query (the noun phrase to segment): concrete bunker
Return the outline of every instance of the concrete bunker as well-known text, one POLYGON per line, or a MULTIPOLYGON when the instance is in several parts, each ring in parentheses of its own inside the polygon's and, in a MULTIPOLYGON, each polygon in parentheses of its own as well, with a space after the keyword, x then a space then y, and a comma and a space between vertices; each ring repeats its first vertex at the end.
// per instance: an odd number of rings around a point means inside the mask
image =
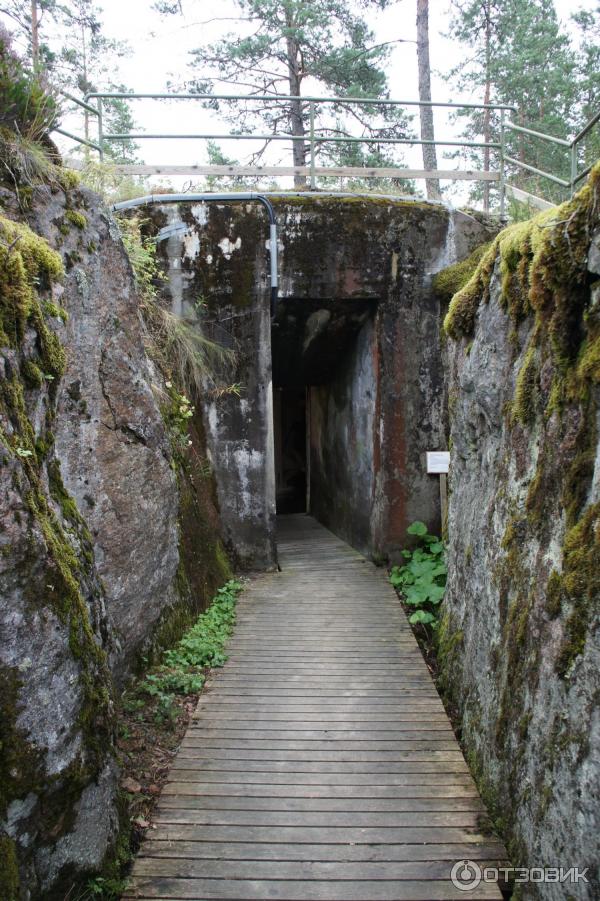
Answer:
POLYGON ((210 460, 213 466, 224 538, 239 565, 258 569, 277 565, 275 533, 276 513, 307 511, 350 544, 373 557, 395 557, 404 543, 406 526, 417 517, 439 528, 438 485, 425 472, 425 451, 445 448, 440 305, 431 288, 432 276, 488 238, 485 225, 470 215, 426 202, 374 197, 269 194, 278 219, 280 299, 273 323, 270 314, 269 229, 264 212, 254 204, 181 203, 150 208, 154 230, 168 237, 158 244, 169 275, 168 288, 174 310, 200 310, 201 328, 237 348, 236 364, 228 379, 240 386, 240 393, 214 398, 208 389, 201 403, 210 460))

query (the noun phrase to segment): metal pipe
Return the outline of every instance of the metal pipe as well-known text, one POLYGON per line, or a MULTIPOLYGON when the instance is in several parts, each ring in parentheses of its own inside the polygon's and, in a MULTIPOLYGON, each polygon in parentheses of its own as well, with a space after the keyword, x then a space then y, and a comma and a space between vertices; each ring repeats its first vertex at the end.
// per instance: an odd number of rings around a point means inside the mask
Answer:
POLYGON ((104 158, 104 144, 103 121, 103 105, 102 98, 97 98, 98 133, 99 147, 99 156, 101 163, 104 158))
POLYGON ((584 127, 574 138, 572 142, 573 144, 577 144, 600 120, 600 110, 584 127))
POLYGON ((315 110, 313 101, 311 101, 309 106, 310 114, 310 185, 311 189, 316 189, 316 180, 315 169, 316 165, 315 152, 315 110))
POLYGON ((588 175, 591 171, 595 164, 594 162, 588 166, 580 173, 575 178, 573 183, 576 184, 588 175))
POLYGON ((505 128, 530 136, 540 138, 567 148, 570 147, 572 142, 549 135, 521 126, 509 121, 505 124, 505 128))
POLYGON ((188 202, 233 202, 256 201, 262 204, 268 212, 270 227, 270 272, 271 294, 270 302, 271 316, 275 315, 278 293, 278 258, 277 225, 274 208, 270 201, 264 194, 253 192, 237 192, 233 193, 192 193, 148 195, 141 197, 116 203, 112 205, 111 209, 116 212, 151 204, 158 204, 188 202))
POLYGON ((100 151, 100 146, 93 142, 75 135, 63 129, 59 128, 55 128, 52 130, 72 140, 81 144, 92 148, 93 149, 100 151))
POLYGON ((60 94, 92 114, 97 115, 97 109, 89 104, 65 91, 60 91, 60 94))
POLYGON ((550 174, 544 171, 522 162, 514 158, 505 155, 505 161, 538 175, 546 178, 564 187, 569 188, 570 186, 570 182, 550 174))
POLYGON ((268 94, 264 95, 248 95, 181 93, 133 93, 111 92, 90 92, 85 95, 86 102, 92 98, 117 99, 145 99, 168 100, 174 99, 219 100, 246 100, 262 102, 273 101, 290 102, 288 101, 316 102, 332 104, 345 104, 352 103, 362 105, 402 106, 424 106, 469 109, 477 109, 506 110, 517 113, 516 107, 504 104, 482 104, 427 101, 407 101, 375 98, 353 97, 328 97, 268 94))
POLYGON ((570 147, 570 191, 571 197, 574 195, 577 176, 578 163, 577 148, 577 144, 573 143, 570 147))
POLYGON ((506 179, 505 164, 506 144, 505 121, 505 111, 502 109, 500 116, 500 141, 501 145, 500 160, 500 181, 499 185, 500 199, 500 217, 502 221, 505 216, 506 194, 506 179))

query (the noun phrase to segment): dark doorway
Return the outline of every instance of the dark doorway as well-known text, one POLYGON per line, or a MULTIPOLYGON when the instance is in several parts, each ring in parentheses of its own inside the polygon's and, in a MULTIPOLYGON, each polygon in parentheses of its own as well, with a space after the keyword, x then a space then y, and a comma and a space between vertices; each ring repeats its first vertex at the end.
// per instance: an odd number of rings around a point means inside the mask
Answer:
POLYGON ((306 513, 307 481, 307 460, 306 393, 305 389, 276 388, 274 400, 274 423, 276 478, 276 505, 278 514, 306 513))

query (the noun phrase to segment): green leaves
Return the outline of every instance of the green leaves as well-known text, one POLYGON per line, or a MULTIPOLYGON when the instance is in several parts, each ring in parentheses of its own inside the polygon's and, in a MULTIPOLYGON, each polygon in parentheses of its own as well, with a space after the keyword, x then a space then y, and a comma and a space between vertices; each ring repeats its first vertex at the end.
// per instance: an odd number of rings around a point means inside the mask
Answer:
MULTIPOLYGON (((205 683, 205 667, 223 666, 227 658, 224 650, 226 642, 233 630, 237 597, 243 586, 237 580, 231 580, 219 589, 209 609, 201 616, 175 647, 164 652, 162 665, 151 671, 137 687, 136 694, 152 699, 155 720, 160 723, 174 722, 177 712, 175 696, 198 693, 205 683)), ((146 706, 139 698, 128 698, 125 703, 130 711, 146 706)), ((140 712, 139 716, 143 718, 144 714, 140 712)))
POLYGON ((444 546, 437 536, 429 534, 425 524, 417 520, 407 529, 407 533, 420 539, 421 545, 412 550, 406 549, 402 551, 402 556, 407 562, 401 566, 393 566, 390 575, 390 582, 398 591, 407 605, 417 608, 408 619, 412 624, 420 624, 436 630, 438 623, 438 606, 442 601, 445 591, 447 569, 444 560, 444 546))
POLYGON ((418 536, 425 536, 428 531, 426 526, 422 521, 416 521, 410 525, 407 530, 407 534, 418 536))

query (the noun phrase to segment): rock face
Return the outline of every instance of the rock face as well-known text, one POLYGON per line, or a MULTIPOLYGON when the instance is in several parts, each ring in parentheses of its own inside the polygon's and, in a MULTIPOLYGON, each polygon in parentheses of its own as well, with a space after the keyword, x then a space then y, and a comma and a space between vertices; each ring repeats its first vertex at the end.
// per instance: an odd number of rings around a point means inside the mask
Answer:
POLYGON ((501 235, 487 262, 489 275, 470 283, 452 302, 447 327, 457 340, 450 343, 451 491, 449 519, 449 581, 442 634, 443 673, 446 689, 460 710, 467 755, 485 796, 504 830, 516 865, 588 868, 589 884, 541 884, 525 887, 524 897, 551 899, 598 897, 600 814, 597 800, 600 781, 600 716, 598 682, 600 663, 600 463, 599 444, 600 380, 598 267, 597 263, 599 171, 574 202, 549 214, 540 224, 516 226, 501 235))
MULTIPOLYGON (((154 390, 160 379, 147 360, 132 271, 114 223, 96 196, 65 183, 64 187, 37 191, 25 227, 9 222, 25 218, 8 191, 0 197, 8 219, 0 219, 0 276, 2 343, 0 358, 0 670, 3 686, 0 708, 0 895, 3 899, 64 897, 82 873, 98 870, 118 831, 117 774, 113 743, 115 687, 128 675, 140 651, 149 649, 162 636, 177 637, 223 578, 228 564, 218 553, 218 523, 211 495, 192 463, 176 478, 168 432, 154 390), (180 547, 180 522, 192 523, 180 547)), ((195 447, 202 447, 202 434, 194 430, 195 447)))

